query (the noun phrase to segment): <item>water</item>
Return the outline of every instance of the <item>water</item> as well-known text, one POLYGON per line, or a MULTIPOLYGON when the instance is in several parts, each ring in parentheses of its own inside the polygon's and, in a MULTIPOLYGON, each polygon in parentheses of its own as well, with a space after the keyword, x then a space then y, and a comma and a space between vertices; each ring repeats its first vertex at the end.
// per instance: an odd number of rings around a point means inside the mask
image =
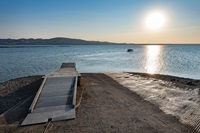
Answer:
POLYGON ((7 48, 0 48, 0 82, 19 77, 33 75, 43 75, 58 69, 63 62, 76 62, 77 68, 80 73, 87 72, 138 72, 157 73, 177 76, 198 79, 200 79, 200 45, 83 45, 72 45, 62 46, 54 45, 52 46, 27 46, 29 47, 24 46, 7 48), (134 51, 131 53, 125 52, 131 47, 134 51))

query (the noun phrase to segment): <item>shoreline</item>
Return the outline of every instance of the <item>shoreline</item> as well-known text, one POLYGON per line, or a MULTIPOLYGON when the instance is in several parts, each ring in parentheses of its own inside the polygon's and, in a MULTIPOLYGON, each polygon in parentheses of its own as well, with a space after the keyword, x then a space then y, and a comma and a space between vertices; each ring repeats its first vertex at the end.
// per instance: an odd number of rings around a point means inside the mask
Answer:
MULTIPOLYGON (((116 111, 123 112, 124 108, 118 108, 127 104, 127 109, 134 110, 133 106, 134 102, 136 102, 143 105, 142 109, 147 107, 152 108, 156 108, 151 111, 155 111, 155 115, 161 119, 169 124, 169 121, 175 122, 175 123, 170 126, 176 126, 178 131, 180 126, 185 130, 181 132, 186 131, 186 127, 178 122, 177 118, 167 115, 162 114, 160 109, 151 103, 147 101, 142 99, 139 95, 134 93, 135 92, 130 93, 130 90, 119 84, 115 81, 112 81, 112 79, 104 75, 114 74, 112 73, 82 73, 82 79, 81 85, 78 90, 77 97, 77 101, 79 101, 83 91, 83 98, 80 105, 77 109, 77 117, 75 120, 55 123, 58 127, 62 127, 59 131, 71 131, 78 132, 78 129, 82 129, 80 125, 81 125, 80 120, 86 119, 84 115, 87 111, 92 113, 88 114, 87 119, 93 118, 93 117, 99 120, 99 121, 91 120, 87 123, 93 124, 100 122, 100 125, 93 125, 99 128, 107 128, 105 129, 92 129, 93 132, 101 131, 103 130, 108 131, 112 131, 121 132, 115 125, 116 123, 112 120, 118 119, 118 112, 113 111, 113 117, 111 118, 106 114, 112 112, 108 112, 107 108, 101 112, 97 112, 103 108, 96 105, 101 105, 103 106, 101 102, 110 108, 116 109, 116 111), (116 84, 113 88, 113 90, 109 92, 106 90, 99 89, 99 87, 107 88, 110 80, 111 85, 116 84), (125 93, 124 96, 128 98, 131 102, 133 100, 133 103, 127 103, 123 98, 125 97, 115 97, 121 93, 125 93), (109 127, 104 127, 107 122, 101 120, 101 117, 108 121, 112 121, 113 125, 109 127), (100 101, 95 98, 102 98, 108 101, 112 102, 110 104, 100 101), (68 130, 63 127, 63 123, 64 123, 72 127, 68 130), (96 116, 94 111, 98 111, 95 113, 99 113, 100 116, 96 116), (115 98, 117 101, 112 101, 111 97, 115 98), (136 101, 135 101, 130 97, 136 97, 136 101), (76 124, 80 126, 75 129, 76 124), (112 91, 114 90, 119 92, 117 93, 112 91), (113 102, 115 105, 109 105, 113 102), (79 114, 82 109, 82 115, 79 114), (110 119, 105 118, 105 116, 109 117, 110 119), (158 116, 161 112, 162 116, 158 116), (139 101, 137 97, 140 97, 139 101), (94 108, 100 108, 97 110, 94 108), (75 122, 73 126, 73 121, 75 122), (111 127, 115 127, 114 129, 111 127)), ((24 101, 35 94, 40 85, 42 81, 42 76, 29 76, 10 80, 2 83, 0 83, 0 95, 1 115, 4 111, 4 113, 15 105, 20 103, 24 101)), ((142 73, 134 73, 130 72, 131 75, 140 76, 149 81, 152 79, 159 82, 162 81, 172 82, 174 86, 181 88, 187 87, 189 89, 200 88, 200 80, 196 80, 187 78, 184 78, 167 75, 161 75, 157 74, 153 75, 142 73)), ((28 127, 24 127, 20 128, 16 126, 17 127, 9 127, 10 123, 11 125, 15 124, 18 125, 24 119, 22 118, 27 114, 23 114, 22 117, 17 118, 10 122, 4 120, 0 118, 0 125, 7 125, 5 129, 13 131, 17 128, 17 132, 24 132, 28 130, 35 132, 39 130, 34 127, 38 127, 43 128, 46 124, 36 125, 28 127)), ((127 128, 133 131, 134 128, 136 132, 137 131, 147 131, 147 129, 140 129, 137 124, 135 128, 130 127, 129 123, 125 123, 129 120, 122 118, 123 131, 129 131, 125 129, 127 128)), ((152 126, 146 126, 149 128, 153 128, 149 131, 151 132, 159 130, 153 126, 155 123, 150 122, 151 116, 147 121, 152 126)), ((84 132, 90 131, 91 128, 88 124, 88 128, 84 127, 83 133, 84 132)), ((127 80, 129 78, 125 76, 121 79, 127 80)), ((140 115, 137 119, 143 116, 140 113, 136 115, 140 115)), ((127 114, 131 115, 131 112, 127 111, 127 114)), ((144 121, 141 122, 145 125, 144 121)), ((26 108, 29 108, 28 104, 26 108)))
MULTIPOLYGON (((112 73, 130 73, 135 75, 139 75, 145 77, 150 77, 164 80, 169 81, 175 82, 177 81, 183 83, 184 85, 186 81, 187 83, 188 81, 188 85, 196 86, 196 85, 200 86, 200 79, 191 78, 187 77, 183 77, 174 75, 160 74, 152 74, 140 72, 90 72, 94 74, 97 73, 106 73, 104 74, 109 73, 107 74, 112 73), (189 82, 192 82, 192 84, 190 83, 189 82)), ((15 80, 17 80, 23 78, 39 77, 43 77, 45 75, 27 75, 29 76, 25 76, 14 78, 13 78, 0 82, 0 85, 4 83, 9 82, 15 80)), ((85 73, 89 73, 87 72, 83 72, 83 74, 85 73)))
POLYGON ((200 126, 200 121, 199 123, 200 117, 200 99, 200 92, 199 81, 195 80, 182 78, 171 76, 155 75, 151 76, 147 76, 147 74, 142 74, 144 75, 132 73, 109 73, 111 74, 107 74, 107 75, 120 84, 129 89, 135 93, 140 96, 145 100, 153 104, 167 114, 171 115, 175 117, 182 123, 188 125, 190 125, 196 128, 200 131, 199 124, 200 126))

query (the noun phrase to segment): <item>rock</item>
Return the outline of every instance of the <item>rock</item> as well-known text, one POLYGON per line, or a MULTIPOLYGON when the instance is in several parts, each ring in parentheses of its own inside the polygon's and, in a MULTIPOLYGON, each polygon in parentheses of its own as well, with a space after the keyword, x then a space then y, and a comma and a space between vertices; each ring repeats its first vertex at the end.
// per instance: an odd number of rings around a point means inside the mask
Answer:
POLYGON ((194 86, 194 85, 190 80, 187 84, 187 85, 194 86))
POLYGON ((170 81, 175 82, 173 81, 177 81, 174 79, 170 79, 170 81))

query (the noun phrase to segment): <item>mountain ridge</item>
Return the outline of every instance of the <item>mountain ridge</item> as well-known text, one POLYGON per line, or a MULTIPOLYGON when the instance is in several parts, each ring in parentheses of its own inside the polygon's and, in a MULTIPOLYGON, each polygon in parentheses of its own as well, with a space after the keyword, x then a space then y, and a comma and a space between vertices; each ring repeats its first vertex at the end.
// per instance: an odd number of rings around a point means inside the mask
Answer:
POLYGON ((39 38, 33 39, 35 38, 27 38, 13 39, 7 38, 9 39, 0 39, 0 45, 94 45, 92 44, 98 45, 115 44, 129 44, 127 43, 121 43, 107 42, 95 41, 91 41, 79 39, 68 38, 60 37, 54 37, 56 38, 45 39, 39 38))

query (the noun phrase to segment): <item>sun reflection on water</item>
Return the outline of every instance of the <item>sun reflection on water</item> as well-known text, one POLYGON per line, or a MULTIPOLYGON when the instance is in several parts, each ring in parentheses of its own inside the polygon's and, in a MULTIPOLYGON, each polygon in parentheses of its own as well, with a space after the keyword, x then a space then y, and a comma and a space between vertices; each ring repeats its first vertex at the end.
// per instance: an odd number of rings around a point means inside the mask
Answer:
POLYGON ((159 73, 161 70, 163 62, 162 57, 162 47, 164 46, 156 45, 149 45, 147 46, 146 47, 146 62, 145 69, 147 73, 152 74, 159 73))

